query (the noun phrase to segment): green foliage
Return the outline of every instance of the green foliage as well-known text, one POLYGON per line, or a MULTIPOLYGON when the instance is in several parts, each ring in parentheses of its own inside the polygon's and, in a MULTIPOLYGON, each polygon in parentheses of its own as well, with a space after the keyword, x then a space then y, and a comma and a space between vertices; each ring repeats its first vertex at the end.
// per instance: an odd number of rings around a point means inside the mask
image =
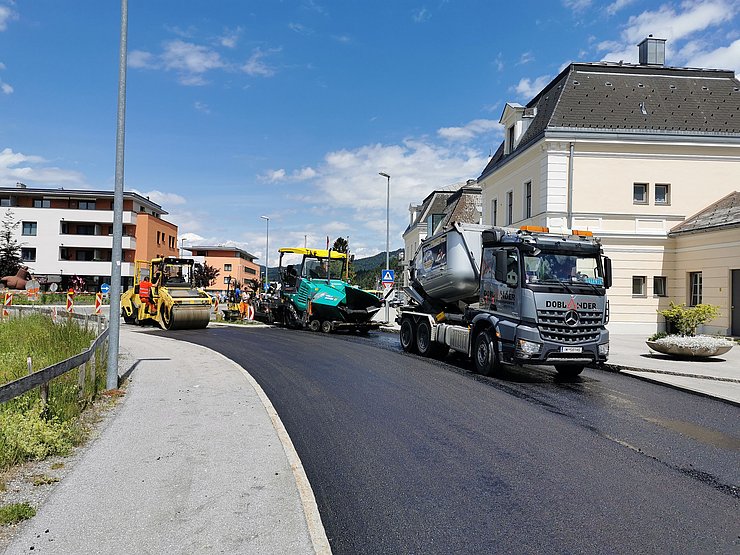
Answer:
POLYGON ((659 339, 661 339, 668 336, 669 334, 665 332, 657 332, 648 338, 648 341, 655 341, 659 339))
POLYGON ((347 253, 348 249, 348 240, 342 237, 338 237, 333 243, 332 250, 342 253, 347 253))
POLYGON ((36 515, 36 510, 27 503, 17 503, 0 507, 0 525, 15 524, 24 520, 32 518, 36 515))
POLYGON ((20 251, 21 249, 20 245, 15 238, 15 230, 20 225, 20 221, 16 221, 12 212, 9 208, 5 213, 0 231, 0 277, 15 275, 21 265, 20 251))
POLYGON ((214 284, 220 272, 220 270, 206 263, 202 264, 196 263, 194 266, 194 278, 195 286, 201 288, 207 288, 214 284))
POLYGON ((688 336, 692 336, 696 335, 696 330, 699 325, 709 322, 716 318, 719 314, 719 307, 714 305, 701 304, 691 307, 687 307, 683 304, 676 304, 671 301, 668 309, 660 310, 657 312, 664 317, 674 325, 680 335, 688 336))
MULTIPOLYGON (((47 407, 42 407, 37 389, 0 405, 0 469, 31 459, 40 459, 53 454, 66 454, 83 436, 83 432, 76 420, 84 406, 80 401, 77 379, 79 373, 72 371, 50 381, 47 407)), ((49 317, 38 313, 0 323, 0 385, 27 375, 26 356, 31 356, 32 370, 36 371, 57 363, 88 349, 97 332, 95 325, 88 330, 77 322, 65 319, 61 324, 54 324, 49 317)), ((94 380, 86 379, 82 400, 86 400, 105 387, 107 359, 99 350, 95 360, 94 380)))

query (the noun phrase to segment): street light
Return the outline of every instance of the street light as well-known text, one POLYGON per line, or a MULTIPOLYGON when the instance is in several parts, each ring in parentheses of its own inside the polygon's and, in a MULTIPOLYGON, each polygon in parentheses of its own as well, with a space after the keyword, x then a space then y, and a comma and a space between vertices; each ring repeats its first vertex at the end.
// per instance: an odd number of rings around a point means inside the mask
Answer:
MULTIPOLYGON (((379 175, 387 178, 387 193, 386 216, 386 270, 390 270, 389 255, 389 208, 390 186, 390 180, 391 176, 388 174, 383 172, 379 172, 379 175)), ((389 320, 389 308, 387 299, 386 298, 385 307, 385 321, 388 322, 389 320)))
POLYGON ((265 263, 265 270, 264 291, 267 292, 268 288, 268 279, 269 257, 269 217, 265 216, 260 216, 260 218, 266 220, 266 240, 265 263))

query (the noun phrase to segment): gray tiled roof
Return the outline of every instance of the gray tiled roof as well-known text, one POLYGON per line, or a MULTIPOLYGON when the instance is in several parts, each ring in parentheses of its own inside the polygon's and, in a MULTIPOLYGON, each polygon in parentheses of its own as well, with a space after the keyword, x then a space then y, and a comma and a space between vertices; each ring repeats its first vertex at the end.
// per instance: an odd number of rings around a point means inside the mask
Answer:
POLYGON ((445 210, 445 217, 439 225, 443 228, 452 222, 471 223, 479 224, 481 220, 481 188, 476 185, 472 186, 466 186, 447 199, 447 206, 445 210))
POLYGON ((688 136, 725 136, 740 137, 740 84, 732 71, 705 69, 691 69, 607 63, 591 64, 578 63, 570 65, 527 104, 527 108, 537 107, 537 112, 527 130, 512 153, 503 155, 503 143, 481 174, 484 176, 512 156, 524 150, 549 130, 658 133, 688 136))
POLYGON ((671 236, 680 234, 710 230, 729 227, 740 227, 740 192, 736 191, 724 197, 695 215, 688 218, 683 222, 672 228, 669 234, 671 236))

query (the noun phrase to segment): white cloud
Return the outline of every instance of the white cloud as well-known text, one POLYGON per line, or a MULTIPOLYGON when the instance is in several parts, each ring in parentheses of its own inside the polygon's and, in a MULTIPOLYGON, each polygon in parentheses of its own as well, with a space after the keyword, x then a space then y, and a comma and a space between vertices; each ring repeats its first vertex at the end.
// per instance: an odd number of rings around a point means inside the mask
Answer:
POLYGON ((272 50, 268 52, 265 52, 258 48, 253 51, 253 52, 248 61, 241 67, 242 71, 251 76, 256 76, 269 77, 275 75, 275 70, 267 65, 261 60, 270 52, 274 52, 277 50, 272 50))
POLYGON ((313 30, 299 23, 292 23, 292 22, 288 24, 288 28, 295 32, 299 34, 308 35, 312 34, 313 30))
MULTIPOLYGON (((738 11, 738 2, 730 0, 711 0, 707 1, 685 0, 677 9, 671 4, 665 4, 652 11, 645 11, 629 18, 621 33, 621 41, 604 41, 598 45, 599 50, 606 52, 601 59, 612 61, 622 61, 635 64, 638 60, 638 50, 635 46, 649 35, 659 38, 667 39, 666 48, 666 61, 671 65, 679 65, 686 64, 687 58, 681 55, 684 41, 688 41, 699 33, 720 27, 732 21, 738 11)), ((694 58, 701 58, 700 54, 693 50, 692 54, 694 58)), ((710 50, 716 50, 720 45, 706 46, 710 50)))
POLYGON ((412 16, 413 21, 417 23, 422 23, 429 20, 431 17, 431 13, 425 8, 420 8, 413 13, 412 16))
POLYGON ((697 67, 719 69, 729 69, 734 70, 736 74, 740 74, 740 38, 726 47, 720 47, 714 50, 706 52, 695 52, 687 61, 686 65, 690 67, 697 67))
POLYGON ((616 0, 606 7, 607 14, 611 16, 616 14, 619 11, 633 3, 636 0, 616 0))
POLYGON ((503 71, 505 66, 503 60, 503 56, 501 52, 499 52, 496 57, 496 58, 493 62, 496 68, 499 72, 503 71))
POLYGON ((304 167, 289 174, 285 169, 271 170, 261 176, 261 180, 270 182, 293 181, 305 181, 316 177, 317 173, 312 167, 304 167))
POLYGON ((131 191, 150 200, 166 209, 166 206, 177 205, 182 205, 186 204, 186 199, 179 194, 163 192, 155 189, 150 191, 145 192, 132 188, 131 191))
POLYGON ((7 23, 18 18, 17 13, 8 6, 0 6, 0 31, 7 30, 7 23))
POLYGON ((514 88, 515 92, 527 100, 531 99, 539 93, 550 81, 551 77, 547 75, 538 76, 534 81, 528 78, 522 78, 514 88))
POLYGON ((236 47, 239 39, 243 31, 241 27, 237 27, 236 29, 232 30, 226 29, 223 35, 219 38, 218 43, 225 47, 232 49, 236 47))
POLYGON ((563 0, 563 4, 566 8, 575 12, 582 11, 591 6, 591 0, 563 0))
POLYGON ((2 81, 0 81, 0 88, 4 94, 8 95, 13 94, 14 90, 12 86, 2 81))
POLYGON ((440 128, 436 133, 441 137, 450 141, 456 141, 467 142, 482 134, 489 133, 495 130, 500 130, 501 126, 497 121, 488 119, 476 119, 461 127, 452 127, 440 128))
POLYGON ((134 50, 129 53, 127 59, 127 65, 133 68, 148 69, 156 69, 158 65, 155 57, 152 53, 140 50, 134 50))
POLYGON ((198 101, 197 100, 194 104, 194 108, 198 111, 205 114, 209 114, 212 112, 211 111, 208 105, 202 102, 198 101))
POLYGON ((190 74, 201 74, 213 69, 219 69, 225 67, 224 63, 221 59, 219 53, 207 47, 180 40, 174 40, 165 43, 165 47, 161 57, 165 69, 180 71, 190 74))
POLYGON ((523 65, 531 62, 535 60, 534 56, 532 52, 525 52, 521 54, 520 59, 518 63, 518 65, 523 65))
POLYGON ((82 187, 86 186, 84 176, 79 172, 46 165, 47 161, 43 157, 32 155, 25 155, 19 152, 15 152, 9 148, 5 148, 0 153, 0 186, 12 186, 19 182, 46 187, 52 187, 62 185, 71 185, 82 187))

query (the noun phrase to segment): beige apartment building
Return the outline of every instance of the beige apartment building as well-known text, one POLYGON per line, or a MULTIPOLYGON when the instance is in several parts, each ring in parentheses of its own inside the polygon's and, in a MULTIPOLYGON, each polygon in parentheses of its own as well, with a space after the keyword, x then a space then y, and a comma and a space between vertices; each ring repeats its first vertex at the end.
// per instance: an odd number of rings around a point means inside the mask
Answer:
POLYGON ((649 334, 665 328, 665 321, 656 313, 672 301, 689 305, 708 303, 720 306, 720 316, 702 330, 707 333, 740 335, 740 212, 737 192, 740 188, 740 84, 732 71, 665 67, 663 40, 650 38, 640 44, 640 64, 575 63, 568 66, 525 106, 507 103, 500 120, 506 130, 504 140, 479 177, 483 200, 483 224, 512 226, 539 225, 555 229, 586 229, 600 237, 614 267, 614 286, 609 290, 611 331, 649 334))
POLYGON ((219 246, 198 245, 183 249, 190 252, 194 257, 203 259, 205 263, 219 270, 219 274, 215 283, 205 289, 212 294, 233 294, 236 284, 243 291, 253 293, 261 279, 259 266, 254 262, 257 258, 248 252, 233 246, 219 246))

